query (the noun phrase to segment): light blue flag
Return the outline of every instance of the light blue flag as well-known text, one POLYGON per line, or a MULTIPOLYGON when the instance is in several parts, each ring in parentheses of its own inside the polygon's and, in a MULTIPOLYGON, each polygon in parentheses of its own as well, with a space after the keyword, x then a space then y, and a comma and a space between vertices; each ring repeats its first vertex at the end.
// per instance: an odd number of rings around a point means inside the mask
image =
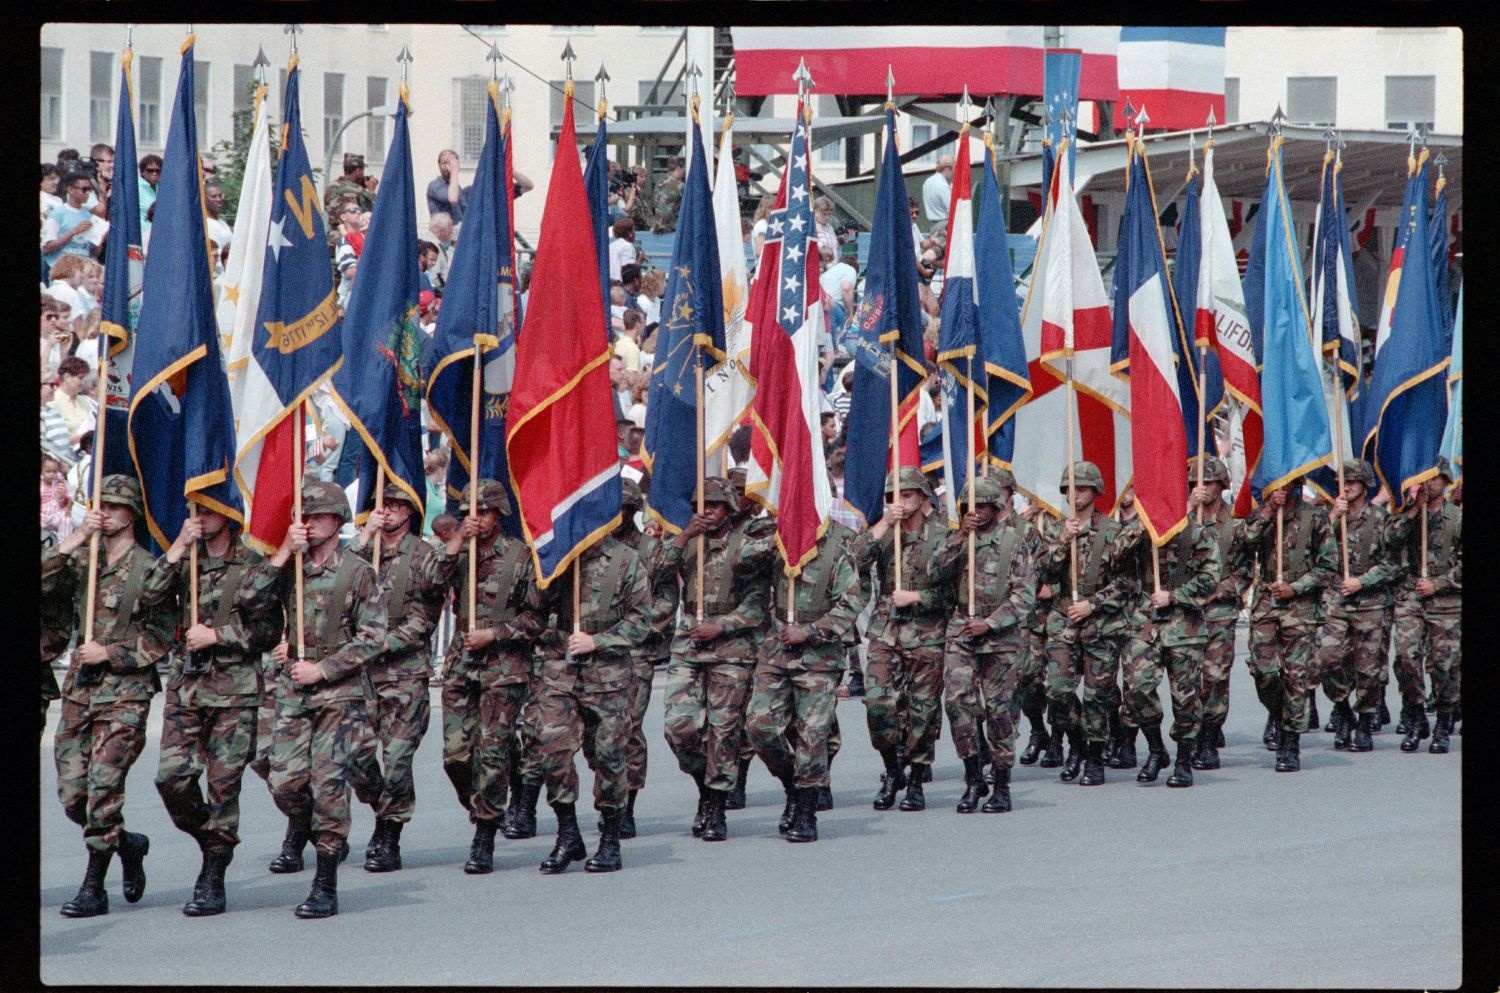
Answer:
POLYGON ((1446 457, 1457 474, 1456 482, 1462 478, 1463 452, 1462 447, 1462 397, 1463 363, 1462 333, 1463 321, 1463 289, 1461 284, 1454 321, 1452 349, 1448 376, 1449 404, 1447 420, 1440 447, 1441 454, 1446 457))

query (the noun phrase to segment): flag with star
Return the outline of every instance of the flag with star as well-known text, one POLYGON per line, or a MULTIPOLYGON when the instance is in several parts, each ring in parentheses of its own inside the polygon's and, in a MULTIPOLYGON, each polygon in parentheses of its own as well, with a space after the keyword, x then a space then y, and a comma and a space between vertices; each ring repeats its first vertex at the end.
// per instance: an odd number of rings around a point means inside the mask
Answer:
POLYGON ((719 250, 700 128, 690 128, 692 166, 687 173, 665 293, 656 354, 646 408, 646 422, 642 456, 651 474, 650 512, 673 533, 686 526, 694 510, 698 468, 698 440, 699 394, 696 371, 701 366, 705 380, 726 361, 719 250))

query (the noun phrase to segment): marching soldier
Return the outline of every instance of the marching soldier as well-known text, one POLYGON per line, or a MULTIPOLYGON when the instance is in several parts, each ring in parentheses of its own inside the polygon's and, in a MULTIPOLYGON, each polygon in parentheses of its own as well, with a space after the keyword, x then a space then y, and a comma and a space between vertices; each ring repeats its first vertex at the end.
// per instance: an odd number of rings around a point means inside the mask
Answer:
POLYGON ((1014 762, 1013 696, 1018 674, 1017 662, 1026 650, 1023 623, 1035 605, 1035 576, 1024 523, 1010 509, 1016 481, 1008 469, 994 467, 989 475, 971 479, 959 499, 962 523, 928 565, 931 579, 956 587, 959 606, 947 626, 944 689, 944 701, 958 754, 964 765, 966 789, 956 808, 959 813, 972 813, 988 791, 981 768, 980 742, 987 736, 994 761, 994 795, 983 806, 983 812, 1008 812, 1011 808, 1009 781, 1014 762), (972 615, 968 615, 966 594, 970 535, 974 535, 975 600, 972 615), (968 510, 971 491, 975 509, 968 510))
MULTIPOLYGON (((1222 459, 1205 455, 1202 486, 1195 485, 1189 495, 1188 512, 1195 522, 1199 506, 1203 509, 1202 527, 1217 547, 1220 568, 1217 586, 1205 600, 1202 617, 1207 630, 1207 641, 1203 649, 1199 697, 1202 707, 1202 721, 1192 768, 1214 771, 1220 767, 1218 748, 1223 745, 1223 729, 1229 705, 1229 686, 1234 657, 1235 630, 1249 577, 1248 563, 1241 563, 1240 545, 1243 527, 1235 521, 1223 496, 1230 484, 1229 470, 1222 459)), ((1195 462, 1189 469, 1189 484, 1198 479, 1195 462)))
MULTIPOLYGON (((846 661, 848 636, 862 607, 861 587, 842 535, 831 524, 817 543, 815 554, 796 577, 774 576, 770 584, 771 627, 762 642, 754 674, 754 690, 748 709, 747 730, 757 752, 784 787, 787 802, 777 829, 790 842, 816 842, 816 813, 820 792, 828 787, 830 736, 835 728, 836 690, 846 661)), ((770 547, 772 537, 761 538, 770 547)))
POLYGON ((143 748, 151 697, 161 688, 156 665, 169 649, 169 612, 141 603, 141 591, 153 557, 135 541, 134 525, 144 512, 139 483, 134 478, 113 474, 102 479, 100 506, 87 514, 81 526, 40 563, 43 598, 69 583, 74 590, 78 628, 86 612, 89 536, 101 534, 94 604, 93 636, 82 631, 62 688, 61 716, 54 740, 59 799, 69 819, 82 826, 90 860, 79 893, 59 909, 64 917, 91 917, 109 913, 104 881, 112 858, 119 852, 125 900, 133 905, 143 897, 146 883, 143 861, 149 850, 148 836, 124 830, 124 791, 127 774, 143 748))
POLYGON ((565 574, 542 591, 533 585, 527 601, 534 614, 548 618, 537 646, 540 663, 539 692, 536 704, 536 753, 544 773, 549 801, 558 821, 558 834, 553 850, 539 867, 542 873, 557 874, 587 855, 574 811, 580 790, 574 756, 589 741, 602 825, 598 850, 584 865, 587 872, 607 872, 621 869, 620 828, 628 793, 625 754, 631 726, 630 702, 634 649, 650 633, 650 588, 644 563, 631 547, 608 536, 583 551, 569 568, 578 570, 579 602, 575 626, 572 576, 565 574))
POLYGON ((1400 578, 1400 545, 1393 538, 1388 511, 1367 501, 1376 484, 1373 468, 1364 460, 1345 460, 1343 467, 1345 486, 1329 511, 1330 530, 1335 532, 1341 519, 1346 520, 1350 578, 1335 577, 1337 582, 1324 592, 1322 625, 1318 637, 1317 662, 1325 694, 1334 705, 1335 748, 1359 752, 1370 751, 1383 689, 1385 615, 1393 600, 1395 582, 1400 578))
POLYGON ((681 582, 683 611, 672 645, 666 690, 665 736, 682 770, 697 783, 700 798, 691 833, 710 842, 727 838, 726 798, 735 781, 742 749, 743 717, 756 655, 756 638, 765 629, 768 576, 773 559, 768 544, 754 541, 730 520, 738 509, 738 498, 731 484, 723 477, 706 477, 702 485, 704 513, 693 515, 686 527, 658 549, 659 566, 681 582), (701 577, 691 545, 698 535, 705 535, 704 565, 701 577), (694 618, 701 588, 704 617, 694 618))
POLYGON ((857 536, 849 549, 861 571, 876 563, 880 591, 867 632, 868 642, 865 703, 871 741, 881 756, 886 770, 872 806, 878 810, 890 810, 901 787, 908 789, 899 806, 904 811, 924 810, 923 774, 931 768, 941 731, 942 668, 944 632, 953 605, 951 584, 935 584, 928 573, 929 564, 948 538, 950 527, 933 513, 931 484, 915 467, 904 467, 887 475, 885 492, 892 498, 879 522, 857 536), (899 578, 895 571, 893 526, 902 528, 902 569, 899 578), (904 744, 909 773, 904 772, 897 752, 904 744), (908 722, 903 735, 903 715, 908 722))
MULTIPOLYGON (((1029 741, 1018 758, 1019 763, 1028 766, 1039 762, 1042 768, 1056 768, 1063 764, 1063 730, 1055 720, 1049 732, 1044 720, 1048 700, 1045 681, 1046 657, 1046 625, 1054 592, 1050 584, 1036 582, 1032 609, 1023 617, 1024 651, 1018 656, 1016 689, 1013 699, 1015 709, 1026 716, 1030 725, 1029 741)), ((1048 537, 1048 530, 1059 526, 1038 502, 1033 501, 1020 513, 1023 538, 1034 568, 1048 537)))
MULTIPOLYGON (((771 538, 775 531, 775 518, 757 513, 760 507, 746 497, 747 469, 740 467, 729 469, 726 476, 735 491, 739 504, 739 510, 732 516, 730 526, 743 528, 747 537, 755 539, 771 538)), ((747 713, 742 716, 740 737, 742 744, 736 779, 726 798, 725 810, 744 809, 746 801, 746 789, 749 770, 757 752, 745 728, 750 695, 746 695, 747 713)))
POLYGON ((448 576, 437 551, 418 536, 423 510, 416 497, 399 485, 387 484, 383 494, 383 509, 370 511, 358 547, 364 549, 374 540, 379 546, 378 580, 388 610, 384 654, 369 668, 377 699, 372 715, 382 751, 383 788, 375 809, 376 827, 366 851, 365 869, 374 873, 401 869, 400 836, 416 804, 412 761, 430 722, 429 682, 433 674, 428 644, 441 612, 448 576))
POLYGON ((1250 667, 1260 698, 1278 729, 1276 770, 1292 772, 1300 770, 1300 735, 1311 727, 1308 701, 1322 592, 1336 574, 1335 544, 1326 516, 1303 502, 1301 477, 1293 477, 1265 495, 1261 509, 1244 522, 1244 555, 1258 554, 1260 573, 1250 617, 1250 667), (1278 554, 1276 517, 1278 507, 1283 511, 1282 544, 1278 554), (1281 576, 1278 580, 1278 555, 1281 563, 1281 576))
POLYGON ((1125 607, 1133 586, 1123 570, 1114 562, 1111 550, 1122 526, 1096 510, 1095 503, 1103 488, 1102 474, 1092 462, 1082 461, 1073 464, 1074 489, 1069 493, 1069 477, 1066 470, 1058 487, 1068 499, 1072 512, 1048 538, 1038 562, 1038 579, 1054 589, 1046 632, 1046 684, 1054 729, 1060 724, 1069 741, 1070 751, 1059 778, 1066 783, 1078 779, 1081 786, 1104 783, 1103 751, 1107 733, 1111 691, 1126 630, 1125 607), (1069 594, 1076 543, 1077 599, 1069 594), (1081 678, 1083 685, 1082 706, 1075 693, 1081 678), (1080 762, 1088 764, 1080 778, 1080 762))
POLYGON ((1446 458, 1437 459, 1436 476, 1412 487, 1410 509, 1392 520, 1393 541, 1404 544, 1413 575, 1402 583, 1402 594, 1397 606, 1395 635, 1398 673, 1408 672, 1404 695, 1414 687, 1417 697, 1411 700, 1412 727, 1401 744, 1402 751, 1415 751, 1426 734, 1427 722, 1421 698, 1421 667, 1424 656, 1436 704, 1436 715, 1428 751, 1433 754, 1447 754, 1460 696, 1462 577, 1462 512, 1445 498, 1446 487, 1453 481, 1453 471, 1446 458), (1426 559, 1421 556, 1420 513, 1427 516, 1426 559))
POLYGON ((224 875, 239 841, 239 797, 244 773, 256 748, 257 710, 261 694, 260 656, 275 647, 284 629, 284 615, 276 595, 279 572, 239 540, 231 520, 213 508, 199 507, 196 516, 187 517, 173 545, 148 569, 141 594, 141 603, 171 609, 182 604, 178 644, 166 690, 157 787, 173 823, 196 840, 202 853, 202 867, 184 914, 191 917, 217 915, 226 909, 224 875), (199 550, 197 569, 197 621, 192 620, 189 550, 196 544, 199 550), (206 778, 206 792, 198 783, 206 778))
POLYGON ((269 564, 282 571, 288 637, 274 648, 273 657, 286 667, 298 691, 278 699, 269 782, 276 805, 296 825, 295 852, 300 861, 302 839, 313 838, 317 868, 308 899, 294 909, 297 918, 324 918, 337 914, 337 866, 348 853, 350 787, 361 802, 374 806, 383 790, 371 711, 376 701, 368 670, 385 648, 387 603, 369 562, 341 546, 337 533, 351 516, 345 492, 336 483, 307 480, 302 488, 302 521, 293 523, 269 564), (297 631, 298 608, 293 553, 302 551, 301 633, 297 631))
POLYGON ((461 527, 453 532, 445 546, 445 563, 455 595, 458 632, 450 643, 445 661, 442 691, 445 771, 476 829, 464 870, 471 875, 492 872, 494 839, 504 809, 511 768, 520 760, 515 730, 532 674, 531 643, 541 628, 526 600, 534 576, 531 553, 523 541, 502 535, 500 519, 511 512, 508 496, 499 481, 482 479, 465 487, 460 504, 467 510, 472 488, 477 485, 476 514, 465 516, 461 527), (468 538, 477 538, 475 619, 471 628, 468 606, 468 538))

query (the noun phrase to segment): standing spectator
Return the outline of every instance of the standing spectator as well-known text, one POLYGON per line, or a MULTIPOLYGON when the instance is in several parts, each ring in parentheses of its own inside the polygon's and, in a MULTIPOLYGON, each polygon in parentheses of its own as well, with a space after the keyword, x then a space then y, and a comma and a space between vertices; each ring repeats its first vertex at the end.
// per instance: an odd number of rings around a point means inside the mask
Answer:
POLYGON ((366 186, 365 161, 363 156, 347 152, 343 157, 343 175, 329 185, 324 194, 325 209, 343 199, 354 199, 364 211, 373 210, 373 196, 366 186))
POLYGON ((52 163, 40 163, 40 219, 43 223, 51 211, 64 203, 63 199, 57 195, 62 175, 56 165, 52 163))
POLYGON ((95 434, 95 430, 87 430, 79 440, 79 460, 67 472, 66 479, 67 489, 72 507, 70 514, 74 528, 81 526, 91 503, 93 476, 93 443, 95 434))
POLYGON ((40 431, 41 447, 43 451, 56 457, 66 466, 71 466, 76 462, 77 456, 62 415, 51 405, 59 380, 55 375, 43 378, 40 389, 40 431))
POLYGON ((774 209, 775 197, 768 195, 762 197, 754 213, 751 231, 752 253, 754 257, 753 262, 757 266, 766 236, 770 215, 774 209))
POLYGON ((646 230, 650 228, 653 221, 653 197, 647 194, 647 172, 645 166, 639 164, 631 167, 631 172, 635 179, 635 194, 633 207, 630 211, 630 215, 636 224, 637 230, 646 230))
POLYGON ((820 277, 820 284, 825 296, 831 334, 836 345, 842 343, 846 326, 855 312, 855 286, 857 274, 853 266, 846 261, 835 261, 835 253, 820 242, 819 249, 823 271, 820 277))
POLYGON ((613 343, 614 355, 621 359, 625 372, 639 372, 641 368, 641 354, 640 343, 643 337, 645 321, 644 316, 639 310, 627 309, 622 317, 623 330, 615 339, 613 343))
POLYGON ((82 393, 88 373, 87 363, 71 354, 59 364, 58 376, 59 380, 51 405, 62 417, 68 432, 70 445, 76 446, 83 433, 93 428, 96 408, 92 400, 82 393))
POLYGON ((827 251, 832 257, 837 258, 839 247, 838 236, 831 223, 835 206, 829 197, 819 196, 813 201, 813 213, 816 235, 820 253, 827 251))
POLYGON ((225 197, 221 186, 217 180, 211 180, 204 183, 204 203, 206 218, 206 226, 208 237, 219 246, 226 247, 230 245, 233 233, 233 227, 220 218, 225 202, 225 197))
POLYGON ((638 259, 638 251, 634 242, 635 236, 635 224, 629 217, 616 221, 611 230, 613 236, 608 246, 608 255, 609 277, 611 281, 622 282, 622 266, 636 263, 638 259))
POLYGON ((52 265, 50 273, 51 281, 44 292, 56 299, 64 309, 64 320, 68 329, 76 336, 81 329, 82 321, 91 309, 86 299, 86 293, 83 288, 86 270, 93 260, 73 255, 63 255, 52 265))
POLYGON ((107 223, 94 218, 85 205, 87 198, 94 188, 86 175, 74 172, 67 175, 64 180, 65 202, 52 210, 44 221, 41 230, 41 251, 44 263, 49 267, 65 255, 91 259, 96 252, 100 237, 95 233, 96 229, 107 229, 107 223))
POLYGON ((642 276, 640 266, 634 263, 627 263, 621 267, 621 288, 626 292, 626 306, 633 309, 641 290, 642 276))
POLYGON ((425 538, 434 534, 433 524, 437 518, 445 512, 446 504, 446 479, 449 462, 449 450, 445 447, 437 447, 428 452, 424 457, 425 495, 422 534, 425 538))
POLYGON ((908 205, 911 222, 914 251, 919 260, 923 252, 930 244, 924 238, 919 225, 919 212, 920 206, 916 198, 908 197, 908 205))
POLYGON ((41 457, 40 492, 40 526, 42 542, 49 547, 72 533, 74 526, 70 512, 71 502, 63 472, 63 467, 59 459, 44 452, 41 457))
POLYGON ((435 244, 428 240, 423 239, 418 241, 419 291, 432 292, 433 286, 429 273, 437 264, 439 252, 435 244))
POLYGON ((944 154, 938 158, 934 173, 924 181, 922 188, 923 207, 931 224, 947 225, 951 193, 951 183, 956 161, 952 154, 944 154))
POLYGON ((653 219, 652 230, 654 234, 675 231, 685 180, 685 168, 682 158, 674 156, 667 161, 667 176, 657 184, 654 199, 655 215, 653 219))
POLYGON ((109 208, 109 198, 111 194, 115 161, 115 152, 113 147, 106 143, 97 143, 90 148, 90 158, 94 165, 96 172, 92 180, 94 190, 86 204, 94 215, 107 221, 109 208))
POLYGON ((65 305, 61 303, 51 294, 44 292, 40 294, 40 373, 43 381, 55 379, 59 363, 70 354, 74 340, 66 321, 65 305))
POLYGON ((142 219, 142 232, 143 240, 149 233, 152 217, 151 210, 155 203, 157 194, 157 186, 161 177, 163 160, 161 156, 154 154, 148 154, 139 159, 139 172, 140 178, 138 183, 139 203, 142 219))
POLYGON ((451 263, 455 245, 454 234, 454 221, 451 215, 445 212, 432 213, 428 226, 429 232, 432 236, 432 243, 437 250, 437 256, 427 273, 435 294, 441 297, 451 263))
POLYGON ((461 224, 468 204, 471 187, 462 187, 459 174, 460 160, 455 149, 443 149, 438 156, 439 177, 429 183, 427 189, 427 203, 430 217, 435 218, 438 213, 448 214, 453 224, 461 224))
POLYGON ((640 275, 640 292, 636 298, 636 305, 644 316, 648 331, 651 325, 659 324, 660 320, 661 299, 666 283, 666 273, 658 268, 640 275))
POLYGON ((357 262, 362 253, 368 217, 355 199, 348 198, 338 202, 335 206, 336 216, 343 229, 335 253, 335 267, 339 276, 337 299, 340 307, 347 309, 353 283, 357 273, 357 262))

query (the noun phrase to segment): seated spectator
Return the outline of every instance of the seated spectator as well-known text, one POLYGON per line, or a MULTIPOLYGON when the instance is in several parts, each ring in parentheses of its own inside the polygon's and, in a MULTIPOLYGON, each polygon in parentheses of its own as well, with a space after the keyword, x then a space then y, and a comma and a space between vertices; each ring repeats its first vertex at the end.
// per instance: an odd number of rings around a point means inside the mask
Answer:
POLYGON ((335 266, 339 279, 337 299, 340 307, 347 309, 353 282, 357 274, 357 262, 362 253, 369 216, 361 207, 358 201, 352 198, 346 198, 335 204, 335 217, 340 223, 342 233, 335 252, 335 266))
POLYGON ((420 290, 432 292, 434 288, 431 280, 430 273, 438 263, 439 252, 435 244, 427 240, 419 240, 418 245, 419 280, 420 290))
POLYGON ((828 247, 820 243, 819 250, 823 271, 820 277, 820 285, 824 294, 831 335, 836 343, 842 343, 845 330, 855 312, 855 285, 858 277, 854 267, 847 261, 835 261, 836 256, 828 247))
POLYGON ((68 493, 72 504, 71 515, 75 529, 83 524, 83 520, 91 503, 93 479, 93 443, 95 432, 89 429, 79 440, 79 459, 67 472, 66 480, 68 493))
POLYGON ((608 246, 609 280, 622 282, 622 270, 625 265, 638 263, 638 251, 634 243, 635 235, 634 222, 627 217, 616 222, 611 229, 612 237, 608 246))
POLYGON ((42 450, 60 459, 64 465, 71 466, 77 461, 77 454, 62 416, 51 404, 59 381, 55 375, 43 378, 40 389, 40 437, 42 450))
POLYGON ((43 292, 40 296, 40 373, 43 380, 55 379, 59 363, 71 354, 76 340, 66 320, 66 307, 50 294, 43 292))
POLYGON ((627 294, 623 287, 618 285, 612 285, 610 292, 610 309, 611 327, 614 333, 622 332, 624 328, 623 320, 628 298, 627 294))
POLYGON ((640 291, 636 298, 636 306, 643 313, 648 330, 651 325, 659 324, 660 320, 661 299, 666 285, 666 274, 663 270, 654 269, 641 275, 640 280, 640 291))
POLYGON ((437 256, 432 266, 428 271, 429 279, 436 295, 441 296, 445 285, 456 243, 453 218, 446 211, 432 214, 427 228, 432 236, 431 242, 437 250, 437 256))
POLYGON ((639 372, 641 368, 641 355, 640 342, 643 336, 645 323, 644 316, 640 311, 633 309, 626 309, 622 317, 623 330, 615 339, 613 343, 614 354, 621 359, 625 370, 629 372, 639 372))
POLYGON ((71 503, 61 462, 54 456, 44 453, 41 457, 40 492, 40 526, 42 543, 49 547, 72 533, 74 526, 70 511, 71 503))
POLYGON ((51 403, 52 408, 61 415, 68 432, 70 445, 76 446, 83 433, 93 428, 96 417, 96 407, 94 402, 82 392, 89 373, 87 363, 71 354, 59 364, 58 371, 59 382, 51 403))
POLYGON ((52 209, 42 224, 40 240, 41 253, 45 264, 50 267, 59 259, 65 255, 88 259, 94 257, 108 224, 93 216, 85 204, 94 187, 88 176, 74 172, 66 175, 61 183, 66 197, 64 203, 52 209))

